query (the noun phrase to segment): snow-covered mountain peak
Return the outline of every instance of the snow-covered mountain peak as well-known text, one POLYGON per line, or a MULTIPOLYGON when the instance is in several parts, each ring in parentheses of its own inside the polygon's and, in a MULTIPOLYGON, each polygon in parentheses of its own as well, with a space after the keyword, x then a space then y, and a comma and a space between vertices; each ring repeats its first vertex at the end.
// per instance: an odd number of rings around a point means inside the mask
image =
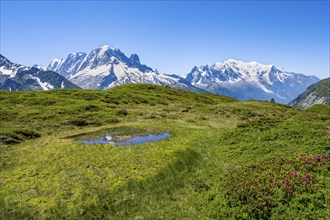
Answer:
POLYGON ((7 61, 8 61, 8 59, 2 55, 0 53, 0 62, 7 61))
POLYGON ((86 56, 86 53, 82 52, 72 52, 74 53, 70 53, 68 56, 68 58, 73 58, 77 57, 86 56))
MULTIPOLYGON (((79 88, 79 87, 70 82, 64 77, 55 72, 51 71, 45 71, 43 66, 35 65, 33 67, 29 67, 14 63, 13 63, 6 58, 0 54, 0 90, 17 91, 43 90, 47 90, 57 88, 79 88)), ((58 62, 59 60, 55 60, 54 63, 58 62)))
POLYGON ((46 67, 36 64, 31 67, 36 68, 42 70, 46 70, 46 67))
POLYGON ((60 62, 62 60, 64 59, 62 59, 54 58, 51 63, 60 62))
MULTIPOLYGON (((241 61, 233 59, 229 59, 225 61, 224 62, 223 64, 229 66, 229 67, 233 67, 236 69, 248 70, 252 70, 260 72, 270 71, 274 65, 272 64, 266 64, 268 65, 262 64, 256 61, 248 62, 241 61)), ((216 65, 220 66, 221 64, 222 63, 216 63, 216 65)))
POLYGON ((193 85, 211 92, 228 95, 241 99, 251 99, 249 98, 266 99, 273 98, 286 104, 291 98, 296 96, 299 91, 303 90, 312 83, 318 81, 317 77, 287 72, 278 68, 271 64, 262 64, 255 61, 251 62, 245 62, 233 59, 229 59, 222 62, 217 62, 208 68, 207 66, 194 67, 190 73, 185 78, 193 85))
POLYGON ((50 64, 48 65, 50 66, 57 65, 63 62, 65 60, 63 59, 54 58, 50 64))
POLYGON ((28 67, 19 64, 13 63, 5 57, 4 56, 0 54, 0 76, 15 77, 16 74, 19 70, 23 70, 27 68, 28 67))
POLYGON ((11 63, 7 58, 0 54, 0 65, 3 66, 8 66, 12 65, 12 61, 11 63))
POLYGON ((106 55, 112 56, 116 56, 116 54, 122 54, 122 53, 119 49, 111 47, 108 45, 102 45, 97 48, 93 50, 92 51, 90 54, 97 54, 97 57, 102 57, 106 55))
POLYGON ((226 60, 225 59, 224 63, 232 63, 230 64, 244 63, 242 61, 231 58, 226 60))
POLYGON ((96 49, 95 50, 99 56, 103 56, 107 51, 112 50, 114 49, 109 48, 111 47, 107 45, 103 45, 101 46, 96 49))
POLYGON ((51 63, 48 67, 48 69, 59 73, 64 76, 72 82, 86 89, 106 89, 123 84, 132 83, 145 83, 161 85, 168 85, 179 88, 183 88, 196 91, 198 90, 181 77, 177 76, 168 75, 160 73, 145 65, 140 63, 140 59, 137 54, 133 54, 128 57, 118 49, 113 48, 107 45, 103 45, 93 50, 89 54, 81 53, 71 53, 64 61, 60 63, 60 60, 51 63), (54 65, 59 63, 62 65, 54 65))
POLYGON ((113 48, 108 45, 102 45, 97 48, 101 50, 101 51, 114 50, 116 49, 114 48, 113 48))
POLYGON ((64 59, 62 59, 54 58, 50 64, 49 64, 47 68, 48 70, 52 70, 58 68, 64 61, 64 59))
POLYGON ((64 76, 67 77, 74 72, 79 68, 80 68, 80 65, 85 58, 86 58, 87 54, 82 52, 75 52, 70 54, 69 54, 66 59, 55 59, 48 65, 47 70, 55 71, 64 76))

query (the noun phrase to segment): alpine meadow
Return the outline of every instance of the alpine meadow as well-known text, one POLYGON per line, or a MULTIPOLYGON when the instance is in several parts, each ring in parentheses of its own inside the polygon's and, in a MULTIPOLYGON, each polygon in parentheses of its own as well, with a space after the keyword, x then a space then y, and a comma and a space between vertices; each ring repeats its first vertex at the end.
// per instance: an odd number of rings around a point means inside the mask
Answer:
POLYGON ((263 101, 250 101, 240 102, 234 99, 218 95, 193 93, 168 87, 143 84, 128 84, 104 91, 76 90, 69 89, 33 92, 1 92, 1 215, 3 219, 223 219, 227 218, 250 219, 284 219, 307 218, 326 219, 329 213, 329 149, 330 108, 324 105, 315 105, 306 111, 294 109, 290 106, 263 101), (170 133, 170 137, 160 141, 121 147, 104 144, 85 145, 74 140, 71 136, 98 131, 113 128, 123 134, 144 130, 170 133))
POLYGON ((199 0, 181 1, 145 1, 79 0, 72 1, 0 0, 0 220, 251 220, 327 220, 330 215, 330 0, 278 1, 203 1, 199 0))

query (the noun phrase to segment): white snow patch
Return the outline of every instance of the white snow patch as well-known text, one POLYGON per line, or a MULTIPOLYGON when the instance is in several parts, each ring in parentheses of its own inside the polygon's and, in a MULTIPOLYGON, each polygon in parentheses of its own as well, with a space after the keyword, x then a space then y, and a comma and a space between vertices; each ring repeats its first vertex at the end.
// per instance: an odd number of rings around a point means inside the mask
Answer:
POLYGON ((62 59, 58 59, 57 58, 53 59, 53 61, 49 64, 49 68, 47 69, 53 70, 54 70, 54 71, 59 69, 64 62, 66 60, 62 59))
POLYGON ((0 67, 0 75, 6 75, 10 77, 10 78, 15 77, 15 76, 18 71, 30 69, 28 67, 15 64, 13 65, 12 65, 10 69, 8 69, 3 66, 0 67))
POLYGON ((43 82, 37 77, 33 77, 35 76, 30 75, 32 79, 35 79, 42 88, 43 90, 47 90, 54 89, 54 86, 48 83, 43 82))
POLYGON ((109 50, 111 48, 107 45, 104 45, 99 47, 100 48, 100 52, 99 50, 97 57, 99 58, 104 56, 105 52, 109 50))
POLYGON ((5 69, 4 66, 1 66, 0 69, 0 74, 3 75, 11 75, 14 71, 15 70, 9 69, 5 69))
POLYGON ((72 76, 69 77, 69 80, 73 78, 77 78, 79 76, 88 76, 90 77, 100 75, 104 75, 104 76, 108 75, 110 68, 111 70, 111 65, 101 65, 103 66, 99 66, 93 69, 86 68, 78 72, 72 76))

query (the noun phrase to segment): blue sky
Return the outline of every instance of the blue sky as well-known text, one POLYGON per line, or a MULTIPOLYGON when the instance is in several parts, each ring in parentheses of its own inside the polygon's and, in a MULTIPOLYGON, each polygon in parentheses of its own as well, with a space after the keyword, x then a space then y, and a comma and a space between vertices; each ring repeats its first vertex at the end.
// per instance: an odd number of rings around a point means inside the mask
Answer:
POLYGON ((324 78, 329 76, 329 1, 197 1, 56 1, 7 1, 1 0, 1 33, 0 52, 9 59, 14 62, 26 65, 38 64, 47 66, 53 58, 65 58, 70 52, 89 52, 100 45, 107 44, 121 50, 128 56, 132 53, 137 53, 140 57, 141 62, 164 73, 185 75, 196 65, 212 64, 231 58, 247 61, 256 61, 266 64, 273 64, 288 71, 299 72, 324 78))

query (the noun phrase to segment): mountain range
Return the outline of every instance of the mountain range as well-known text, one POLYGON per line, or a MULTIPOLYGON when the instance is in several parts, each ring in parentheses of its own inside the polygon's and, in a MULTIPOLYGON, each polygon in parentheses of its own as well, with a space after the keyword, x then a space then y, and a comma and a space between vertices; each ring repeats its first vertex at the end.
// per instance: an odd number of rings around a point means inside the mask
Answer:
POLYGON ((313 76, 309 76, 299 73, 288 72, 280 69, 273 65, 266 65, 255 62, 247 62, 231 59, 211 65, 196 66, 184 77, 172 74, 172 75, 161 73, 148 66, 141 63, 138 54, 133 54, 128 57, 118 49, 103 45, 93 50, 88 54, 81 52, 70 53, 65 59, 55 59, 44 69, 40 66, 28 67, 12 63, 1 55, 0 68, 0 89, 5 90, 36 90, 58 88, 76 88, 105 90, 119 85, 131 83, 142 83, 160 85, 164 85, 196 92, 206 92, 229 96, 242 100, 252 99, 265 100, 269 100, 273 98, 278 102, 287 104, 303 92, 309 86, 319 81, 317 77, 313 76), (49 81, 54 78, 54 81, 49 81))
POLYGON ((0 54, 0 90, 17 91, 47 90, 59 88, 80 88, 74 84, 67 79, 63 76, 53 71, 47 71, 37 68, 33 67, 29 67, 18 64, 13 63, 6 58, 0 54))
POLYGON ((198 67, 196 65, 186 77, 186 78, 192 85, 212 93, 230 96, 242 100, 250 99, 267 100, 273 98, 278 102, 283 103, 287 103, 296 97, 310 85, 320 80, 314 76, 308 76, 297 73, 283 71, 273 65, 266 65, 255 62, 250 62, 248 63, 232 59, 228 59, 222 63, 216 63, 210 66, 206 65, 198 67))
POLYGON ((182 77, 160 73, 145 65, 141 64, 137 54, 133 54, 129 57, 128 57, 118 49, 112 48, 106 45, 105 45, 93 50, 88 54, 82 52, 69 54, 66 59, 55 59, 48 65, 47 70, 55 71, 66 77, 72 82, 84 89, 100 89, 102 90, 112 88, 119 85, 131 83, 142 83, 160 85, 168 85, 177 88, 193 91, 200 91, 202 90, 193 86, 182 77))

